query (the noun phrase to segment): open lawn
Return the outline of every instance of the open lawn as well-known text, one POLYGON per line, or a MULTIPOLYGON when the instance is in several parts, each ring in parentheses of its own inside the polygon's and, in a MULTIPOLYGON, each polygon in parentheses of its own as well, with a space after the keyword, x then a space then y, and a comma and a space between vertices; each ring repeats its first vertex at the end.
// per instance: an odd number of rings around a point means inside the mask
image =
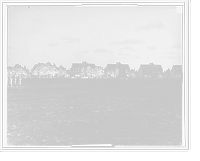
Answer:
POLYGON ((72 144, 104 144, 109 143, 114 145, 127 146, 181 146, 182 142, 182 80, 162 79, 152 80, 145 80, 131 79, 127 80, 113 79, 37 79, 27 78, 22 80, 22 87, 7 87, 7 142, 8 146, 68 146, 72 144))

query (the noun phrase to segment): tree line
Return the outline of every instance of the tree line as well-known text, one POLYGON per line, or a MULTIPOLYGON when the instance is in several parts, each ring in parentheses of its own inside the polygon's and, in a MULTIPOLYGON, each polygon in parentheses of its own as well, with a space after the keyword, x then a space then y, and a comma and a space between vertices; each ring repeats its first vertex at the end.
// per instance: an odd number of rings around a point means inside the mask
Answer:
MULTIPOLYGON (((100 78, 104 77, 111 78, 109 77, 115 78, 117 77, 119 73, 119 69, 117 68, 113 68, 109 69, 109 71, 102 70, 104 69, 102 68, 97 66, 93 68, 92 68, 89 66, 83 66, 81 69, 81 71, 75 75, 76 77, 85 78, 100 78)), ((126 70, 126 75, 129 77, 137 77, 137 71, 136 71, 132 69, 133 70, 126 70)))
POLYGON ((85 78, 89 78, 93 77, 91 78, 97 77, 95 78, 100 78, 104 75, 104 71, 103 68, 95 66, 94 68, 91 68, 91 66, 83 66, 82 68, 81 66, 81 71, 75 75, 76 77, 85 78))
MULTIPOLYGON (((8 68, 7 66, 7 73, 8 75, 12 73, 21 74, 24 76, 22 77, 31 77, 32 75, 36 75, 40 77, 46 75, 47 77, 47 74, 49 78, 53 78, 56 74, 65 78, 70 76, 68 71, 61 65, 58 67, 54 64, 52 64, 49 62, 46 63, 39 63, 34 65, 34 66, 29 73, 28 69, 24 66, 23 68, 20 64, 17 64, 13 67, 9 66, 8 68)), ((119 69, 117 68, 112 68, 108 71, 105 72, 102 67, 94 66, 96 67, 92 68, 89 66, 83 66, 80 73, 76 75, 77 77, 84 78, 88 78, 93 77, 100 78, 104 76, 105 77, 111 77, 115 78, 117 77, 119 73, 119 69)), ((132 69, 130 70, 126 70, 126 75, 129 77, 137 77, 138 75, 138 74, 137 70, 132 69)), ((163 78, 170 78, 170 69, 165 70, 167 71, 161 72, 160 71, 159 76, 163 78)), ((144 76, 150 78, 151 77, 151 73, 149 71, 149 73, 144 76)))
POLYGON ((40 77, 44 75, 47 75, 51 78, 55 76, 57 73, 60 76, 68 77, 69 75, 68 71, 61 65, 58 67, 54 64, 52 64, 49 62, 45 63, 47 64, 41 63, 35 64, 32 70, 31 71, 32 74, 34 75, 38 75, 40 77))
POLYGON ((8 76, 10 74, 14 74, 14 73, 23 75, 23 77, 31 77, 33 75, 38 75, 40 77, 44 75, 47 75, 52 78, 53 77, 57 74, 61 76, 65 76, 65 77, 69 76, 69 74, 66 69, 62 65, 58 67, 54 64, 52 64, 49 62, 45 63, 47 64, 41 63, 35 64, 33 68, 29 73, 28 69, 24 66, 23 68, 21 65, 17 64, 13 67, 9 66, 8 68, 7 66, 7 72, 8 76))
POLYGON ((18 75, 24 75, 22 76, 26 77, 30 76, 30 74, 28 70, 25 66, 23 67, 19 64, 17 64, 13 67, 9 66, 8 68, 7 66, 7 75, 13 74, 16 73, 18 75))
MULTIPOLYGON (((13 73, 22 74, 24 78, 25 77, 31 77, 32 75, 36 75, 40 78, 42 76, 48 76, 48 78, 53 78, 57 73, 57 75, 65 77, 65 78, 70 76, 68 71, 61 65, 58 67, 54 64, 52 64, 49 62, 45 63, 39 63, 34 65, 30 72, 29 71, 25 66, 23 67, 19 64, 14 65, 16 66, 10 67, 12 66, 7 67, 7 73, 8 75, 13 73)), ((108 76, 116 78, 117 77, 119 73, 119 69, 117 68, 113 68, 106 72, 104 71, 102 67, 94 66, 96 67, 92 68, 89 66, 83 66, 80 73, 76 75, 77 77, 84 78, 88 78, 93 77, 100 78, 104 76, 108 76)), ((132 69, 132 70, 126 72, 127 76, 133 77, 137 77, 137 71, 132 69)))

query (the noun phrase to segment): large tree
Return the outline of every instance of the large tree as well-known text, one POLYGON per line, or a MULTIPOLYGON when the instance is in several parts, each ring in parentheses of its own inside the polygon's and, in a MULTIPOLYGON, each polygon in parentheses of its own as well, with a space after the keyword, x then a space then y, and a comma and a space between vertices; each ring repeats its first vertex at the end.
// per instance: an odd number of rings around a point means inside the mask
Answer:
POLYGON ((104 70, 100 67, 93 67, 95 68, 91 70, 91 75, 94 77, 102 77, 104 74, 104 70))
POLYGON ((85 77, 85 70, 84 66, 82 67, 81 68, 80 77, 83 78, 81 77, 85 77))
POLYGON ((36 64, 35 64, 32 70, 31 71, 31 72, 33 75, 37 75, 39 71, 39 66, 36 64))
POLYGON ((119 73, 119 69, 117 68, 110 68, 108 72, 106 72, 106 75, 108 75, 115 78, 117 77, 119 73))
POLYGON ((109 76, 114 77, 115 73, 115 69, 114 71, 115 68, 110 68, 108 72, 107 73, 109 76))
POLYGON ((14 67, 9 66, 7 69, 7 76, 9 77, 13 77, 15 73, 14 69, 12 68, 14 67))
POLYGON ((40 76, 43 75, 47 74, 46 73, 45 68, 45 64, 41 63, 39 63, 38 66, 38 72, 40 76))
POLYGON ((119 69, 118 68, 114 68, 114 77, 116 78, 117 77, 119 73, 119 69))
POLYGON ((17 64, 14 66, 14 70, 16 74, 23 74, 23 67, 21 65, 17 64))
POLYGON ((86 76, 89 77, 90 77, 91 73, 91 69, 92 71, 91 66, 87 66, 84 70, 86 76))
POLYGON ((183 75, 182 70, 178 70, 175 76, 175 78, 182 78, 182 73, 183 75))
POLYGON ((66 75, 67 72, 65 68, 61 65, 61 67, 60 65, 57 69, 57 71, 60 77, 64 75, 66 75))
POLYGON ((51 74, 51 72, 52 68, 51 70, 52 66, 50 62, 46 62, 48 63, 44 64, 43 70, 43 74, 46 75, 51 74))
POLYGON ((55 64, 53 64, 50 69, 50 73, 48 74, 51 74, 54 78, 54 75, 58 73, 58 72, 57 68, 55 64))
POLYGON ((163 71, 164 78, 165 78, 169 79, 170 77, 170 69, 167 69, 164 73, 163 71))
POLYGON ((90 77, 95 75, 97 71, 94 71, 93 67, 92 69, 91 66, 84 66, 81 68, 80 77, 82 78, 86 78, 84 77, 90 78, 90 77))
POLYGON ((29 73, 27 68, 24 66, 23 71, 23 75, 26 77, 28 77, 29 73))
POLYGON ((31 71, 32 74, 35 75, 39 75, 40 76, 45 74, 45 65, 42 63, 38 63, 37 65, 36 63, 31 71))
POLYGON ((129 74, 126 76, 129 76, 133 78, 133 77, 137 77, 137 73, 138 74, 136 70, 132 69, 131 70, 126 72, 129 74))
POLYGON ((53 77, 57 72, 58 74, 58 70, 55 64, 51 65, 51 63, 49 62, 45 63, 47 64, 39 63, 35 65, 34 66, 32 70, 32 74, 37 75, 39 74, 40 76, 43 75, 49 75, 53 77))
POLYGON ((152 72, 149 70, 147 74, 147 77, 150 78, 152 77, 152 72))

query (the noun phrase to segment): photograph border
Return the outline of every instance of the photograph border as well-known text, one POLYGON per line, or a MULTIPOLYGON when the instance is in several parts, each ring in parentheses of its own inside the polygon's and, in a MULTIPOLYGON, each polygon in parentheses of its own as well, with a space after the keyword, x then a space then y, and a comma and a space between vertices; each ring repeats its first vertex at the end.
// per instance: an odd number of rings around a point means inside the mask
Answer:
POLYGON ((97 2, 80 2, 76 3, 68 2, 14 2, 3 2, 2 4, 3 18, 2 22, 3 34, 3 43, 2 41, 3 52, 2 57, 3 55, 3 80, 2 78, 3 86, 3 106, 2 110, 3 118, 3 142, 2 149, 5 150, 54 150, 55 147, 57 151, 58 150, 185 150, 189 148, 189 127, 190 127, 188 123, 191 122, 190 117, 191 110, 190 104, 186 101, 190 102, 190 98, 188 98, 190 92, 191 91, 187 89, 189 85, 190 80, 190 73, 188 69, 191 69, 190 65, 191 55, 185 46, 188 40, 186 42, 186 35, 188 31, 187 30, 185 23, 186 23, 185 18, 188 18, 185 12, 186 6, 190 12, 190 4, 185 6, 185 2, 114 2, 110 3, 104 2, 99 3, 97 2), (144 6, 169 5, 177 5, 183 7, 182 22, 182 61, 183 71, 182 94, 182 146, 156 146, 158 145, 152 146, 127 146, 105 147, 96 147, 91 146, 87 147, 55 146, 8 146, 7 143, 7 78, 6 80, 7 71, 6 73, 7 63, 7 21, 8 16, 7 9, 10 6, 56 6, 54 5, 63 6, 70 6, 85 5, 83 4, 92 5, 127 5, 125 4, 132 5, 144 6))

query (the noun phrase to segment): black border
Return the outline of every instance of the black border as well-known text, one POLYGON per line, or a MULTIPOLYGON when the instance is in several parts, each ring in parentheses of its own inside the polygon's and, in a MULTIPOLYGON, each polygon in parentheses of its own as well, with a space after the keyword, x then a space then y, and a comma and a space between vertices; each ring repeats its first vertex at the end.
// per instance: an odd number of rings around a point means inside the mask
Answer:
MULTIPOLYGON (((184 83, 185 78, 184 75, 184 24, 185 6, 185 2, 132 2, 123 2, 125 3, 117 2, 107 2, 109 3, 101 2, 86 2, 82 3, 82 2, 77 3, 69 2, 64 3, 62 2, 12 2, 4 3, 3 1, 2 5, 3 17, 2 21, 3 27, 2 33, 3 32, 3 62, 3 84, 3 136, 3 147, 10 148, 23 147, 27 148, 42 147, 70 147, 68 146, 17 146, 8 146, 7 143, 7 82, 5 78, 6 78, 7 72, 7 8, 10 6, 75 6, 87 4, 88 5, 120 5, 125 4, 142 6, 161 5, 159 6, 168 5, 178 5, 183 7, 182 22, 182 59, 183 73, 182 94, 182 145, 178 146, 123 146, 115 146, 118 147, 184 147, 185 145, 185 100, 184 83)), ((189 53, 189 58, 191 61, 191 56, 189 53)), ((190 1, 189 3, 189 10, 190 12, 190 1)), ((191 112, 191 108, 189 108, 189 113, 191 112)), ((191 12, 188 14, 191 15, 191 12)), ((188 67, 191 69, 191 66, 188 67)), ((85 151, 84 148, 83 151, 85 151)), ((190 25, 190 20, 189 23, 190 25)))

